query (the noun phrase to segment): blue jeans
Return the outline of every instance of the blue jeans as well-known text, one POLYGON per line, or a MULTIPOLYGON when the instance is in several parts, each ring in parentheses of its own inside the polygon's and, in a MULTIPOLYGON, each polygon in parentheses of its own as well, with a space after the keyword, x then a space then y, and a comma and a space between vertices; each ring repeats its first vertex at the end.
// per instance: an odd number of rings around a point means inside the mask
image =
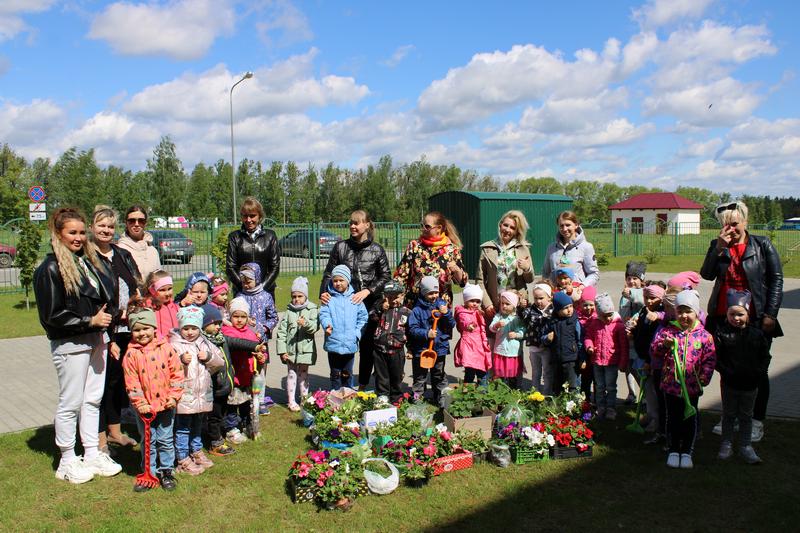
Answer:
POLYGON ((598 408, 609 409, 616 409, 618 365, 601 366, 596 364, 593 367, 595 384, 596 398, 596 404, 598 408))
MULTIPOLYGON (((174 468, 175 460, 175 452, 173 440, 173 426, 175 414, 175 409, 171 409, 159 412, 151 423, 150 432, 151 436, 149 460, 151 473, 161 472, 165 470, 170 470, 174 468), (157 467, 157 461, 161 465, 157 467)), ((137 413, 136 421, 139 432, 143 439, 141 444, 142 456, 142 469, 144 469, 144 454, 145 450, 144 441, 144 424, 139 415, 137 413)))
POLYGON ((331 390, 337 390, 342 387, 352 387, 353 383, 352 375, 354 364, 354 354, 341 354, 333 352, 328 352, 328 358, 330 369, 331 390))
POLYGON ((175 446, 177 454, 177 460, 179 461, 191 454, 202 450, 202 439, 201 435, 202 421, 202 414, 198 413, 196 414, 177 414, 175 421, 175 446))
POLYGON ((488 384, 488 371, 480 370, 468 367, 465 367, 464 383, 469 383, 478 382, 479 386, 486 387, 488 384))

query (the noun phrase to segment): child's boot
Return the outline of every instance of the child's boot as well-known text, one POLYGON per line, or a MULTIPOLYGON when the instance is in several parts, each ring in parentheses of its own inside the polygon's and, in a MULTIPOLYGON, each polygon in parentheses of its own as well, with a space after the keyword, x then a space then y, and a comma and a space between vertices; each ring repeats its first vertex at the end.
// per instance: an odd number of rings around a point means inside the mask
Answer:
POLYGON ((204 473, 204 468, 193 461, 191 456, 188 456, 178 461, 178 465, 176 471, 178 473, 184 473, 195 476, 204 473))
POLYGON ((173 470, 168 469, 162 471, 159 475, 162 489, 166 491, 172 491, 176 489, 177 482, 173 474, 173 470))
POLYGON ((680 454, 673 452, 674 453, 669 453, 666 465, 671 468, 679 468, 681 465, 680 454))
POLYGON ((200 466, 205 469, 207 469, 214 466, 214 463, 206 456, 202 450, 198 451, 193 453, 192 452, 191 457, 195 464, 200 466))
POLYGON ((761 458, 757 455, 752 446, 743 446, 739 451, 739 453, 745 461, 749 464, 759 464, 762 462, 761 458))
POLYGON ((733 447, 731 441, 726 440, 721 443, 720 449, 718 455, 718 459, 722 460, 726 460, 730 458, 733 454, 733 447))

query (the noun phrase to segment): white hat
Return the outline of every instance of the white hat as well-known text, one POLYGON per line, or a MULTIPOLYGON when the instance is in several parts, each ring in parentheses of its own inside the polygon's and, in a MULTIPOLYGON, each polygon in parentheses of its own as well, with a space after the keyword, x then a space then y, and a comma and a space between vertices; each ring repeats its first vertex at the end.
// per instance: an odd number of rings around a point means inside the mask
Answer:
POLYGON ((606 314, 611 313, 615 311, 613 302, 611 298, 608 293, 603 293, 596 296, 595 303, 597 310, 600 314, 606 314))
POLYGON ((481 288, 477 285, 467 283, 463 290, 463 299, 464 303, 473 300, 482 300, 483 296, 483 292, 481 288))
POLYGON ((248 302, 242 297, 236 297, 230 302, 229 309, 231 315, 235 312, 240 311, 245 312, 249 317, 250 313, 250 308, 248 302))

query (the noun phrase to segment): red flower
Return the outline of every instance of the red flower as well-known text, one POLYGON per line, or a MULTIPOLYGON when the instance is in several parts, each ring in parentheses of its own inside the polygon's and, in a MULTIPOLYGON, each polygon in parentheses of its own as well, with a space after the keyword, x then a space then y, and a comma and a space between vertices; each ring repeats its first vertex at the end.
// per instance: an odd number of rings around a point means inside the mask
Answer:
POLYGON ((584 433, 584 434, 587 439, 592 439, 593 437, 593 431, 587 428, 584 433))

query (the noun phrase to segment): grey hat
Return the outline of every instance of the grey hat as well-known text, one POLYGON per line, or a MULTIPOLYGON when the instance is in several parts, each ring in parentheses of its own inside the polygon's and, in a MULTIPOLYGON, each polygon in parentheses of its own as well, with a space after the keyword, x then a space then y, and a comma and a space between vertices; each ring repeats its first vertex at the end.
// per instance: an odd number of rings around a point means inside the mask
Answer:
POLYGON ((695 313, 699 315, 701 311, 700 308, 700 302, 699 293, 696 291, 691 289, 689 290, 684 290, 677 294, 676 299, 676 308, 682 306, 691 308, 695 313))
POLYGON ((729 288, 726 293, 726 299, 728 308, 735 306, 739 306, 749 310, 749 306, 751 301, 751 294, 748 290, 740 291, 729 288))
POLYGON ((383 294, 400 294, 404 292, 404 288, 400 283, 395 280, 391 280, 385 284, 383 290, 383 294))
POLYGON ((420 285, 420 293, 424 296, 430 292, 439 291, 439 283, 438 279, 432 276, 426 276, 421 279, 420 285))
POLYGON ((595 301, 596 308, 599 314, 604 314, 613 313, 615 310, 613 302, 609 294, 604 292, 596 296, 595 301))
POLYGON ((646 270, 646 264, 642 262, 631 261, 626 264, 626 277, 637 277, 644 282, 646 270))

